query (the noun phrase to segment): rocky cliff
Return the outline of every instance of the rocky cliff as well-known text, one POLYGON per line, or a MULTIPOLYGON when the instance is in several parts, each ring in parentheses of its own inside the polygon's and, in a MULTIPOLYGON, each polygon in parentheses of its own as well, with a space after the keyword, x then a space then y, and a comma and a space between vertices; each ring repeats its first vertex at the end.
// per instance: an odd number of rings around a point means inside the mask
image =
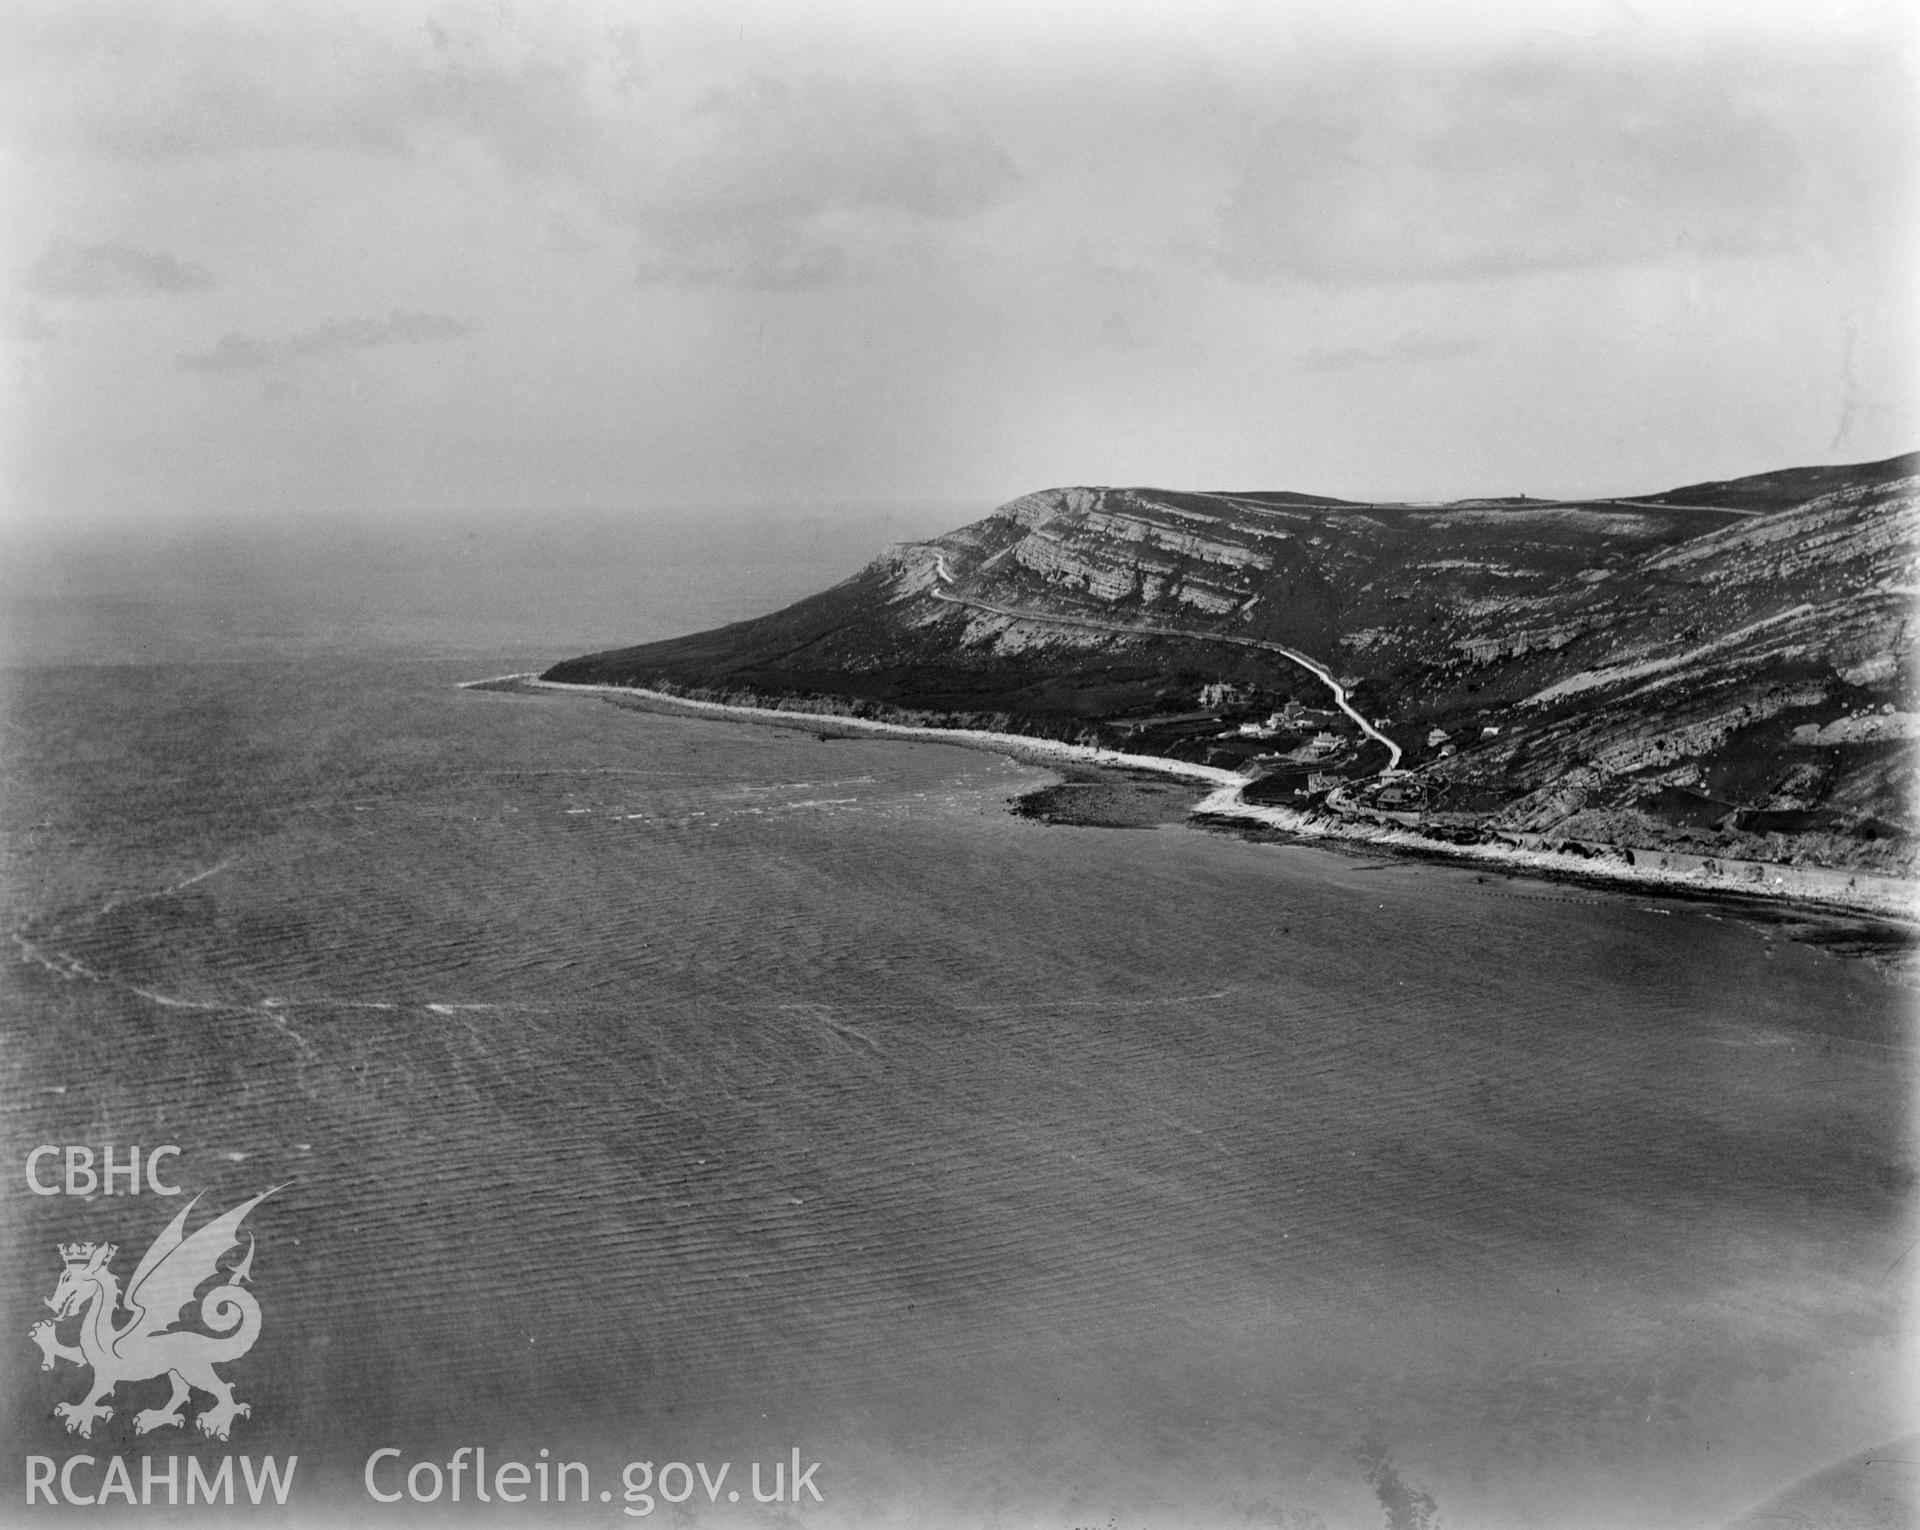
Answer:
POLYGON ((1918 455, 1873 464, 1793 469, 1622 500, 1361 504, 1307 495, 1075 487, 1028 495, 940 539, 892 548, 845 583, 767 617, 691 637, 566 661, 546 678, 649 686, 736 700, 783 699, 916 721, 1012 729, 1233 766, 1255 778, 1250 799, 1393 816, 1441 838, 1511 835, 1905 875, 1915 870, 1914 619, 1918 455))

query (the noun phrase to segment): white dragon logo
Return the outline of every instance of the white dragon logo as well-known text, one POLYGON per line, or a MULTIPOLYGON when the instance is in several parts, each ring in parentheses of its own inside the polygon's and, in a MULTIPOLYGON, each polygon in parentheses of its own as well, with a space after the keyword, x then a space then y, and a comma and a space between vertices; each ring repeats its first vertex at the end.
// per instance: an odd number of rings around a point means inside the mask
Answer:
POLYGON ((118 1248, 86 1243, 59 1246, 65 1269, 46 1304, 56 1316, 33 1325, 28 1335, 43 1351, 42 1371, 53 1369, 56 1359, 93 1368, 93 1385, 84 1402, 57 1404, 54 1411, 70 1431, 90 1439, 94 1422, 111 1417, 113 1408, 102 1401, 121 1383, 169 1376, 173 1393, 164 1407, 144 1409, 133 1415, 136 1433, 186 1424, 184 1406, 194 1389, 211 1394, 216 1402, 199 1415, 198 1425, 205 1435, 226 1440, 236 1417, 249 1415, 250 1406, 234 1400, 232 1388, 212 1367, 246 1355, 262 1329, 259 1304, 240 1284, 249 1280, 254 1248, 250 1235, 247 1255, 199 1303, 199 1316, 213 1334, 173 1328, 200 1285, 220 1272, 217 1260, 238 1242, 239 1223, 259 1202, 284 1186, 275 1186, 212 1220, 190 1236, 183 1234, 187 1216, 200 1197, 187 1204, 155 1240, 134 1271, 123 1301, 117 1276, 108 1267, 118 1248), (59 1342, 56 1325, 76 1315, 81 1319, 77 1347, 59 1342), (132 1316, 117 1327, 113 1316, 123 1304, 132 1316))

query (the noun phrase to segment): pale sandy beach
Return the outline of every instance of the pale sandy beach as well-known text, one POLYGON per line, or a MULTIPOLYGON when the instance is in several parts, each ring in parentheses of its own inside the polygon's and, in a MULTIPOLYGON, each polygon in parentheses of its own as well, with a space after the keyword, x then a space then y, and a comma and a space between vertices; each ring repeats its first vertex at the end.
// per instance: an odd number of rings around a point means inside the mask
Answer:
MULTIPOLYGON (((1899 1275, 1911 1263, 1908 992, 1796 929, 1790 905, 1633 895, 1379 854, 1361 842, 1260 843, 1272 831, 1147 833, 1056 827, 1023 808, 1033 795, 1149 797, 1178 813, 1225 783, 1118 768, 1025 740, 958 749, 801 714, 739 720, 673 704, 459 689, 461 679, 534 667, 513 652, 414 662, 59 667, 22 673, 10 752, 9 925, 40 957, 6 964, 10 1152, 67 1139, 180 1146, 180 1183, 220 1208, 287 1184, 255 1213, 265 1338, 231 1375, 252 1411, 230 1448, 299 1462, 298 1507, 311 1523, 373 1523, 362 1473, 371 1451, 580 1461, 617 1496, 624 1461, 823 1461, 817 1525, 1379 1526, 1388 1501, 1424 1494, 1442 1524, 1611 1530, 1718 1524, 1904 1428, 1899 1275)), ((146 1247, 169 1213, 164 1203, 21 1196, 2 1283, 25 1331, 75 1238, 146 1247)), ((136 1436, 125 1411, 83 1445, 52 1411, 82 1384, 28 1360, 2 1413, 18 1456, 176 1454, 181 1435, 136 1436)), ((772 1522, 717 1504, 715 1525, 772 1522)))
POLYGON ((844 0, 24 0, 7 11, 0 573, 0 1275, 3 1525, 134 1521, 313 1530, 1763 1530, 1920 1530, 1920 624, 1920 332, 1912 246, 1920 44, 1910 5, 1307 0, 916 6, 844 0))
POLYGON ((652 709, 687 712, 757 724, 800 725, 988 750, 1031 761, 1073 763, 1148 771, 1213 787, 1191 816, 1256 825, 1303 838, 1360 844, 1500 867, 1506 870, 1681 892, 1758 898, 1911 923, 1920 912, 1920 897, 1911 881, 1867 873, 1581 843, 1570 850, 1543 836, 1515 835, 1512 843, 1459 844, 1431 839, 1384 816, 1364 812, 1309 813, 1242 800, 1248 778, 1219 767, 986 730, 919 727, 856 717, 690 699, 640 687, 553 682, 525 672, 465 683, 470 688, 518 685, 541 690, 618 696, 652 709))

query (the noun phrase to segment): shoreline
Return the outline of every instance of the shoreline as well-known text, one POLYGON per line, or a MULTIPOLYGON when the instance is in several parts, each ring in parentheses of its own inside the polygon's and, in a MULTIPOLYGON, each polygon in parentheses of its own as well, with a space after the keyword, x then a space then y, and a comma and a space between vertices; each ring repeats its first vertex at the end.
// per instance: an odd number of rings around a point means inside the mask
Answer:
POLYGON ((739 705, 679 697, 641 687, 546 681, 528 673, 460 683, 463 689, 504 689, 509 685, 574 694, 594 694, 634 699, 651 704, 646 709, 671 714, 674 710, 750 723, 803 727, 811 731, 829 729, 980 749, 1005 755, 1038 757, 1042 761, 1071 761, 1178 776, 1224 790, 1245 784, 1243 776, 1222 768, 1029 736, 976 729, 955 729, 899 724, 835 714, 739 705))
POLYGON ((1264 830, 1329 847, 1360 846, 1423 859, 1610 888, 1726 898, 1754 907, 1871 917, 1913 929, 1920 921, 1920 886, 1901 878, 1831 868, 1798 866, 1584 842, 1576 852, 1553 848, 1545 835, 1538 844, 1461 844, 1429 838, 1406 826, 1355 817, 1334 817, 1240 800, 1248 778, 1219 767, 988 730, 924 727, 855 717, 682 698, 641 687, 546 681, 529 672, 460 683, 461 689, 540 691, 628 698, 655 712, 945 744, 980 749, 1043 765, 1073 763, 1145 771, 1214 787, 1187 815, 1197 827, 1264 830))

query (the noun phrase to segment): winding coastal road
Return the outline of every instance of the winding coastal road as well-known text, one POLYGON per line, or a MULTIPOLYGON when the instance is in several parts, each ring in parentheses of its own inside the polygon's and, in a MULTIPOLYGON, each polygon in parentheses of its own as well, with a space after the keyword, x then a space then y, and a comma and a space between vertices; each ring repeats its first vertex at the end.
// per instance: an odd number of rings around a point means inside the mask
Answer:
MULTIPOLYGON (((1021 621, 1051 624, 1129 636, 1146 635, 1225 643, 1279 654, 1314 675, 1329 688, 1338 709, 1350 718, 1365 736, 1386 747, 1389 759, 1377 774, 1385 775, 1397 770, 1403 752, 1400 746, 1365 719, 1349 700, 1346 691, 1323 664, 1298 650, 1270 641, 1206 631, 1159 626, 1102 622, 1088 618, 1026 611, 954 593, 936 586, 927 591, 936 599, 1021 621)), ((934 553, 939 585, 948 587, 954 582, 943 553, 934 553)))

